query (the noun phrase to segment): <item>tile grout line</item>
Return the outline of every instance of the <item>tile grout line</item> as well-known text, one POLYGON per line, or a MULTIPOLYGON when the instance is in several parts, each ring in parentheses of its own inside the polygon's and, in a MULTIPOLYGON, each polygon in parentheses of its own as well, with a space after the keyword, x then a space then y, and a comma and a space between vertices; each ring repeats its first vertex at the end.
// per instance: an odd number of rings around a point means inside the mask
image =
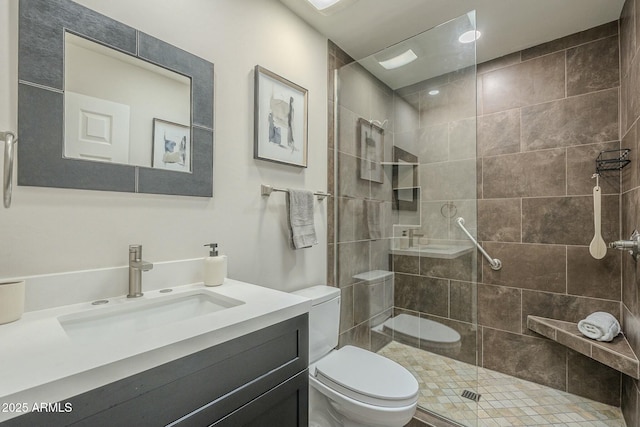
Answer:
POLYGON ((524 329, 523 321, 524 313, 523 294, 524 294, 521 289, 520 292, 520 334, 523 335, 524 335, 524 329))
POLYGON ((565 350, 565 391, 568 392, 569 388, 569 350, 567 347, 565 350))
POLYGON ((523 229, 524 219, 523 202, 523 198, 521 197, 519 198, 520 202, 520 244, 525 244, 525 242, 523 240, 523 229))
MULTIPOLYGON (((520 154, 524 154, 541 152, 557 150, 563 149, 580 148, 584 148, 595 145, 599 145, 612 143, 621 142, 621 138, 617 138, 617 139, 589 142, 588 143, 571 145, 554 147, 534 149, 535 150, 526 150, 518 152, 489 155, 482 156, 488 158, 496 158, 510 156, 515 156, 520 154)), ((434 162, 430 163, 425 163, 430 165, 433 164, 444 163, 446 162, 434 162)), ((468 160, 467 158, 462 160, 468 160)), ((640 116, 637 118, 640 119, 640 116)), ((521 132, 522 135, 522 129, 521 132)))
MULTIPOLYGON (((551 55, 562 51, 566 51, 589 44, 594 42, 601 41, 605 39, 620 36, 617 32, 616 34, 605 35, 585 41, 559 48, 557 50, 545 53, 535 56, 529 58, 521 61, 521 63, 537 59, 542 57, 551 55)), ((520 52, 531 49, 538 46, 533 46, 532 48, 528 48, 524 49, 520 52)))
POLYGON ((568 277, 569 279, 568 270, 568 247, 569 246, 565 245, 565 291, 566 295, 569 295, 568 288, 568 277))
MULTIPOLYGON (((486 74, 506 68, 531 61, 542 57, 551 55, 562 51, 566 51, 589 44, 595 42, 604 40, 608 38, 619 37, 619 43, 621 43, 620 30, 618 33, 609 35, 602 36, 583 42, 574 45, 570 45, 563 48, 559 48, 556 50, 528 58, 523 60, 521 55, 523 50, 527 50, 531 48, 521 50, 516 52, 519 56, 518 62, 511 63, 506 65, 498 66, 494 68, 484 71, 478 72, 478 75, 482 76, 482 75, 486 74)), ((512 54, 508 54, 494 59, 497 60, 505 57, 512 54)), ((479 64, 478 65, 486 64, 494 60, 490 60, 479 64)))
MULTIPOLYGON (((489 112, 483 111, 482 116, 485 116, 515 109, 516 108, 528 108, 535 107, 556 102, 566 101, 576 99, 574 98, 584 97, 609 91, 617 90, 620 86, 612 86, 607 88, 599 89, 588 92, 554 98, 549 99, 544 101, 521 105, 510 106, 506 108, 495 110, 489 110, 489 112)), ((566 92, 566 87, 564 91, 566 92)))
POLYGON ((568 72, 567 61, 568 49, 564 49, 564 77, 565 82, 564 86, 565 90, 565 96, 564 100, 568 98, 568 87, 567 89, 568 83, 568 72))
POLYGON ((452 280, 450 279, 448 279, 448 318, 451 319, 451 298, 452 286, 451 288, 452 280))

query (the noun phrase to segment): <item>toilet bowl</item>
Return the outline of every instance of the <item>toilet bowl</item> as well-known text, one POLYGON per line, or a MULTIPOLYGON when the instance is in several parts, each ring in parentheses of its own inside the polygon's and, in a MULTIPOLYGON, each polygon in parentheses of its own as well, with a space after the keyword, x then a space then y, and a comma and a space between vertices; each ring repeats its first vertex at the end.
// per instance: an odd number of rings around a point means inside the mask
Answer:
POLYGON ((406 425, 411 419, 416 410, 418 386, 417 381, 405 368, 390 360, 374 353, 352 346, 345 346, 339 350, 335 350, 310 366, 310 386, 325 397, 335 412, 341 416, 336 417, 346 426, 393 427, 406 425))
POLYGON ((310 427, 403 427, 410 421, 416 409, 419 389, 418 383, 411 373, 400 365, 382 356, 354 346, 345 346, 338 350, 334 349, 338 342, 340 303, 340 289, 324 286, 314 286, 295 293, 312 299, 312 308, 309 315, 310 343, 310 364, 309 368, 310 398, 310 427))

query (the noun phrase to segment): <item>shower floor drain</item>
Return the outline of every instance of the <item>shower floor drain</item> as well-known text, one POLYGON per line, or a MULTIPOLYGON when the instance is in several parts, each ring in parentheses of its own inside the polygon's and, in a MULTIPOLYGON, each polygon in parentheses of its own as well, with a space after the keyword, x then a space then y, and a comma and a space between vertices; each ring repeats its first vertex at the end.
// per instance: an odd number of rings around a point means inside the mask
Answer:
POLYGON ((479 402, 481 395, 474 392, 468 390, 464 390, 462 394, 462 397, 472 400, 476 402, 479 402))

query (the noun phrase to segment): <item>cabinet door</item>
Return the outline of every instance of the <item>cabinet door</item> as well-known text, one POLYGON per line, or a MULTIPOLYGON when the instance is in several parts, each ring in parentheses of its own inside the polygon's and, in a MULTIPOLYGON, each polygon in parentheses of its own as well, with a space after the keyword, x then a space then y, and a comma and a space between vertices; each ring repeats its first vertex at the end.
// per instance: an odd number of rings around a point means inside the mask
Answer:
POLYGON ((211 425, 217 427, 308 427, 308 371, 305 370, 271 390, 219 421, 211 425))
MULTIPOLYGON (((190 355, 71 398, 73 411, 69 413, 31 413, 0 423, 4 427, 31 427, 36 426, 59 427, 74 425, 80 427, 145 426, 179 425, 205 427, 232 414, 257 398, 265 395, 302 371, 306 372, 308 364, 308 316, 305 314, 190 355)), ((228 424, 233 427, 242 425, 228 424)))

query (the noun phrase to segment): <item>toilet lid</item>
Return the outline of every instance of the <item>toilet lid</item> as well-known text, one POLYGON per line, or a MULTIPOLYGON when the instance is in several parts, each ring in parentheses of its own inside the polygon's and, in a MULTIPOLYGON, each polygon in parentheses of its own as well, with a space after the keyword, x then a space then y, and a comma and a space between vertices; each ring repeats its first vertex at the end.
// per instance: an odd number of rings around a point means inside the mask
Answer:
POLYGON ((385 321, 383 325, 384 330, 390 333, 400 334, 402 336, 418 339, 424 342, 434 344, 459 346, 461 342, 461 335, 454 329, 438 322, 423 318, 407 314, 400 314, 385 321))
POLYGON ((316 363, 316 378, 327 386, 353 399, 376 406, 397 407, 411 405, 417 401, 418 383, 411 373, 395 362, 379 355, 353 346, 347 346, 333 352, 316 363))

